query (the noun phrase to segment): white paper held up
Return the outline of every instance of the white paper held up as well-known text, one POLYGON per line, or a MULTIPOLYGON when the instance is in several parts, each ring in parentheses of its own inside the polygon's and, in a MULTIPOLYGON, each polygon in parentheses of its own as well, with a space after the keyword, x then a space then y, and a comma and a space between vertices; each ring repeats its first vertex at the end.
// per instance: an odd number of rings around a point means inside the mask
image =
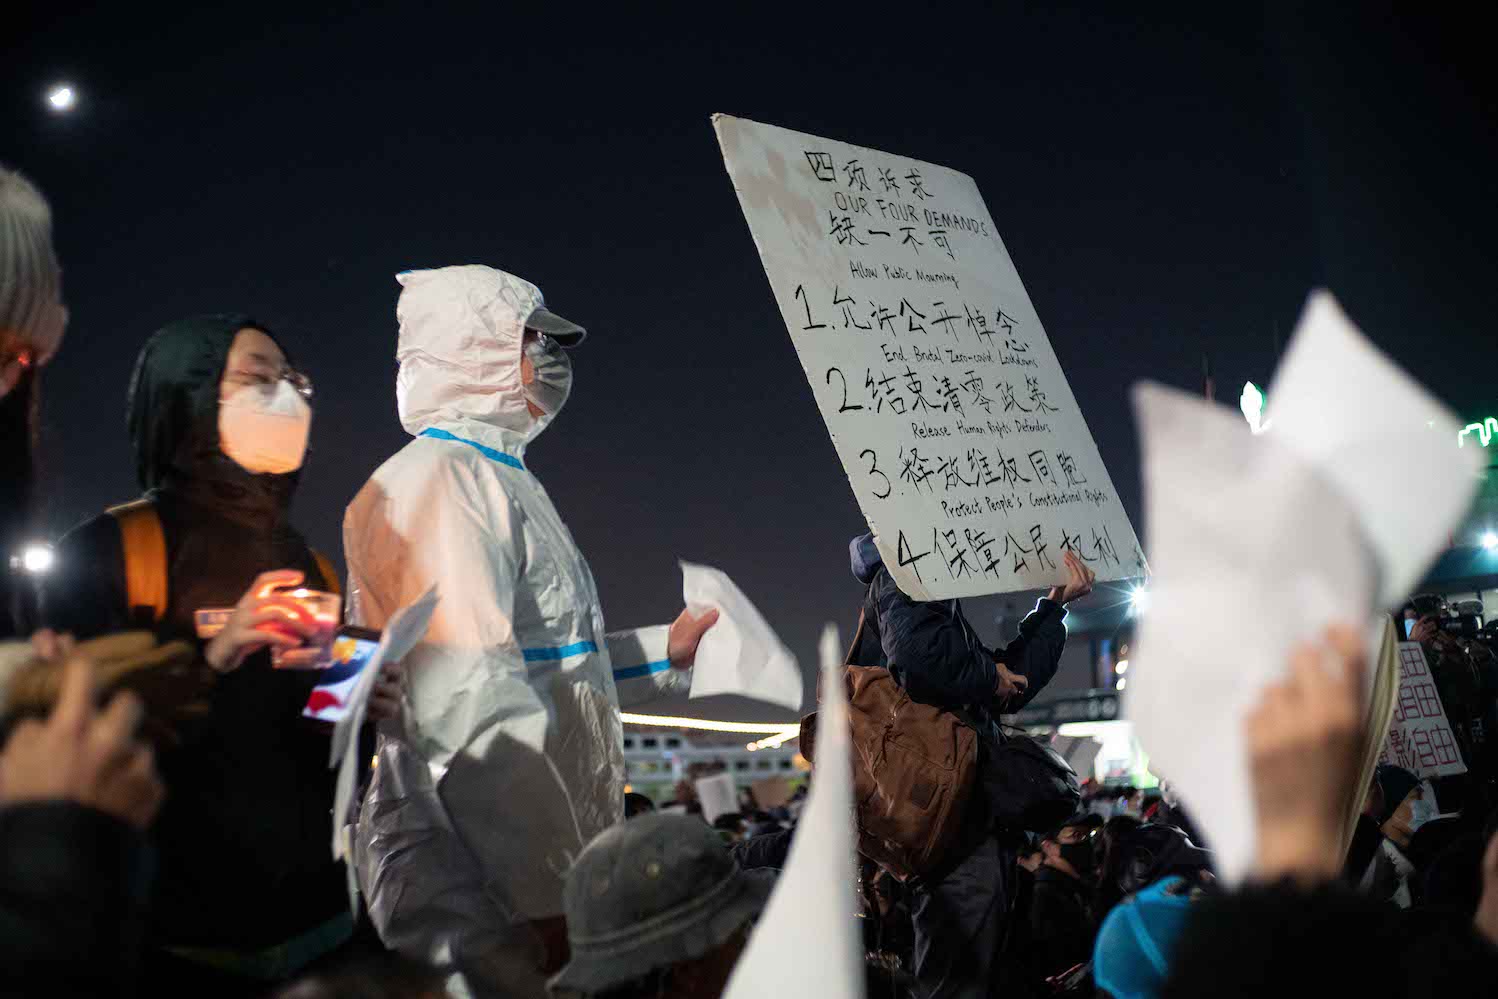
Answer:
POLYGON ((1219 874, 1232 884, 1253 865, 1255 817, 1243 738, 1243 720, 1267 683, 1283 675, 1289 650, 1297 642, 1318 637, 1330 623, 1370 621, 1394 576, 1409 585, 1429 563, 1476 488, 1471 459, 1452 447, 1438 449, 1445 457, 1424 462, 1425 476, 1417 481, 1386 457, 1409 438, 1396 434, 1387 442, 1307 396, 1360 371, 1380 387, 1380 426, 1396 428, 1412 420, 1422 435, 1435 420, 1433 440, 1451 441, 1458 427, 1436 402, 1382 357, 1338 312, 1328 296, 1315 295, 1298 329, 1277 389, 1272 430, 1254 436, 1235 412, 1186 394, 1147 384, 1135 388, 1134 399, 1142 444, 1147 526, 1154 574, 1124 708, 1155 770, 1176 785, 1216 855, 1219 874), (1380 453, 1378 462, 1338 453, 1343 449, 1380 453), (1412 493, 1411 501, 1367 500, 1367 496, 1412 493), (1456 494, 1435 502, 1431 489, 1456 494), (1304 431, 1316 412, 1324 422, 1304 431))
POLYGON ((766 908, 723 994, 726 999, 862 999, 865 993, 862 939, 857 920, 856 875, 850 736, 842 676, 842 652, 836 627, 828 624, 820 640, 823 699, 819 710, 817 760, 814 780, 785 867, 766 908))
POLYGON ((1483 462, 1475 449, 1451 446, 1463 422, 1373 345, 1348 319, 1331 293, 1321 290, 1311 293, 1293 338, 1270 386, 1265 416, 1272 424, 1268 437, 1295 451, 1329 477, 1356 512, 1378 555, 1381 571, 1379 605, 1388 607, 1407 596, 1431 565, 1455 525, 1466 512, 1479 485, 1483 462))
POLYGON ((385 662, 402 660, 425 635, 439 598, 435 584, 416 600, 392 615, 382 633, 380 642, 350 696, 344 717, 336 724, 332 740, 329 767, 338 767, 333 814, 332 850, 334 859, 343 859, 346 853, 344 831, 359 765, 357 734, 364 724, 370 693, 385 662))
POLYGON ((740 810, 736 783, 731 773, 721 773, 696 780, 694 786, 704 819, 707 823, 712 824, 722 815, 736 813, 740 810))
POLYGON ((712 607, 719 611, 719 621, 705 633, 698 648, 689 697, 693 698, 721 694, 735 694, 776 704, 798 712, 803 703, 803 683, 799 664, 755 606, 724 572, 715 568, 682 561, 683 595, 686 606, 695 616, 712 607))

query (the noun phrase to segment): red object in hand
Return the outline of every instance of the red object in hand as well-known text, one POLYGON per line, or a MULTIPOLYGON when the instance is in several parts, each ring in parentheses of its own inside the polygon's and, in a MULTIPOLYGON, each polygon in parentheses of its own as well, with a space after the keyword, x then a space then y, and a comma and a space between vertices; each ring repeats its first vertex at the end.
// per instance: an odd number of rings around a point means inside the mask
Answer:
POLYGON ((310 695, 305 707, 310 712, 317 713, 329 708, 343 707, 343 702, 331 693, 321 689, 314 689, 310 695))

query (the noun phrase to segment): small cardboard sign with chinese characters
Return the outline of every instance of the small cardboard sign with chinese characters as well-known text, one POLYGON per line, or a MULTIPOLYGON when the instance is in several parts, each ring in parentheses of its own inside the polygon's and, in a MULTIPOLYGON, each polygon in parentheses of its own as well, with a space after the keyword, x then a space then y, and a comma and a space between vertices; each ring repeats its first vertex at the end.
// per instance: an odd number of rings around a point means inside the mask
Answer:
POLYGON ((941 166, 719 114, 713 119, 726 164, 781 311, 842 464, 886 564, 903 591, 918 601, 1042 588, 1061 581, 1064 552, 1074 551, 1105 581, 1144 574, 1144 555, 1051 345, 972 178, 941 166))
POLYGON ((1438 694, 1433 674, 1420 644, 1416 642, 1401 642, 1398 647, 1399 663, 1399 687, 1390 728, 1380 756, 1380 762, 1397 764, 1422 779, 1467 773, 1454 734, 1438 694))

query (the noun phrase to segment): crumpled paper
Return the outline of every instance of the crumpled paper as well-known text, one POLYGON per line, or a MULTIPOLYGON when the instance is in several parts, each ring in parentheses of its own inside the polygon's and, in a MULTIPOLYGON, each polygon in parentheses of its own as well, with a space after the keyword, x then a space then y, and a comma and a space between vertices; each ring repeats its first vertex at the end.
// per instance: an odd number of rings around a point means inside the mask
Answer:
POLYGON ((697 650, 689 698, 725 694, 735 694, 776 704, 797 712, 803 704, 803 680, 797 659, 784 645, 756 607, 725 573, 715 568, 682 561, 683 595, 687 609, 697 616, 709 609, 718 609, 720 616, 716 624, 705 633, 697 650))
POLYGON ((1125 710, 1155 772, 1171 779, 1215 854, 1219 875, 1232 884, 1248 874, 1255 856, 1255 816, 1242 727, 1265 685, 1283 676, 1292 645, 1321 635, 1333 621, 1361 625, 1419 580, 1466 509, 1479 483, 1476 450, 1455 447, 1458 420, 1363 337, 1326 292, 1313 293, 1268 396, 1268 431, 1255 436, 1236 412, 1172 389, 1147 384, 1135 387, 1134 402, 1142 443, 1147 529, 1153 576, 1125 697, 1125 710))

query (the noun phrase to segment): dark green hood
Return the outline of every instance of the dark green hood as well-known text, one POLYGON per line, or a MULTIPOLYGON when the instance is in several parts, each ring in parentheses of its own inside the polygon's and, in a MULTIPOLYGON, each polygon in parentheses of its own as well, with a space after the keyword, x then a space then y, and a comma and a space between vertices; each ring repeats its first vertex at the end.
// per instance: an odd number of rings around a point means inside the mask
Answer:
POLYGON ((157 331, 147 342, 137 360, 129 392, 128 429, 135 452, 138 480, 147 493, 168 492, 209 504, 230 514, 238 511, 255 515, 285 515, 300 472, 281 475, 249 473, 221 452, 218 435, 219 385, 233 341, 240 328, 253 327, 276 339, 273 332, 246 314, 199 315, 174 322, 157 331))

